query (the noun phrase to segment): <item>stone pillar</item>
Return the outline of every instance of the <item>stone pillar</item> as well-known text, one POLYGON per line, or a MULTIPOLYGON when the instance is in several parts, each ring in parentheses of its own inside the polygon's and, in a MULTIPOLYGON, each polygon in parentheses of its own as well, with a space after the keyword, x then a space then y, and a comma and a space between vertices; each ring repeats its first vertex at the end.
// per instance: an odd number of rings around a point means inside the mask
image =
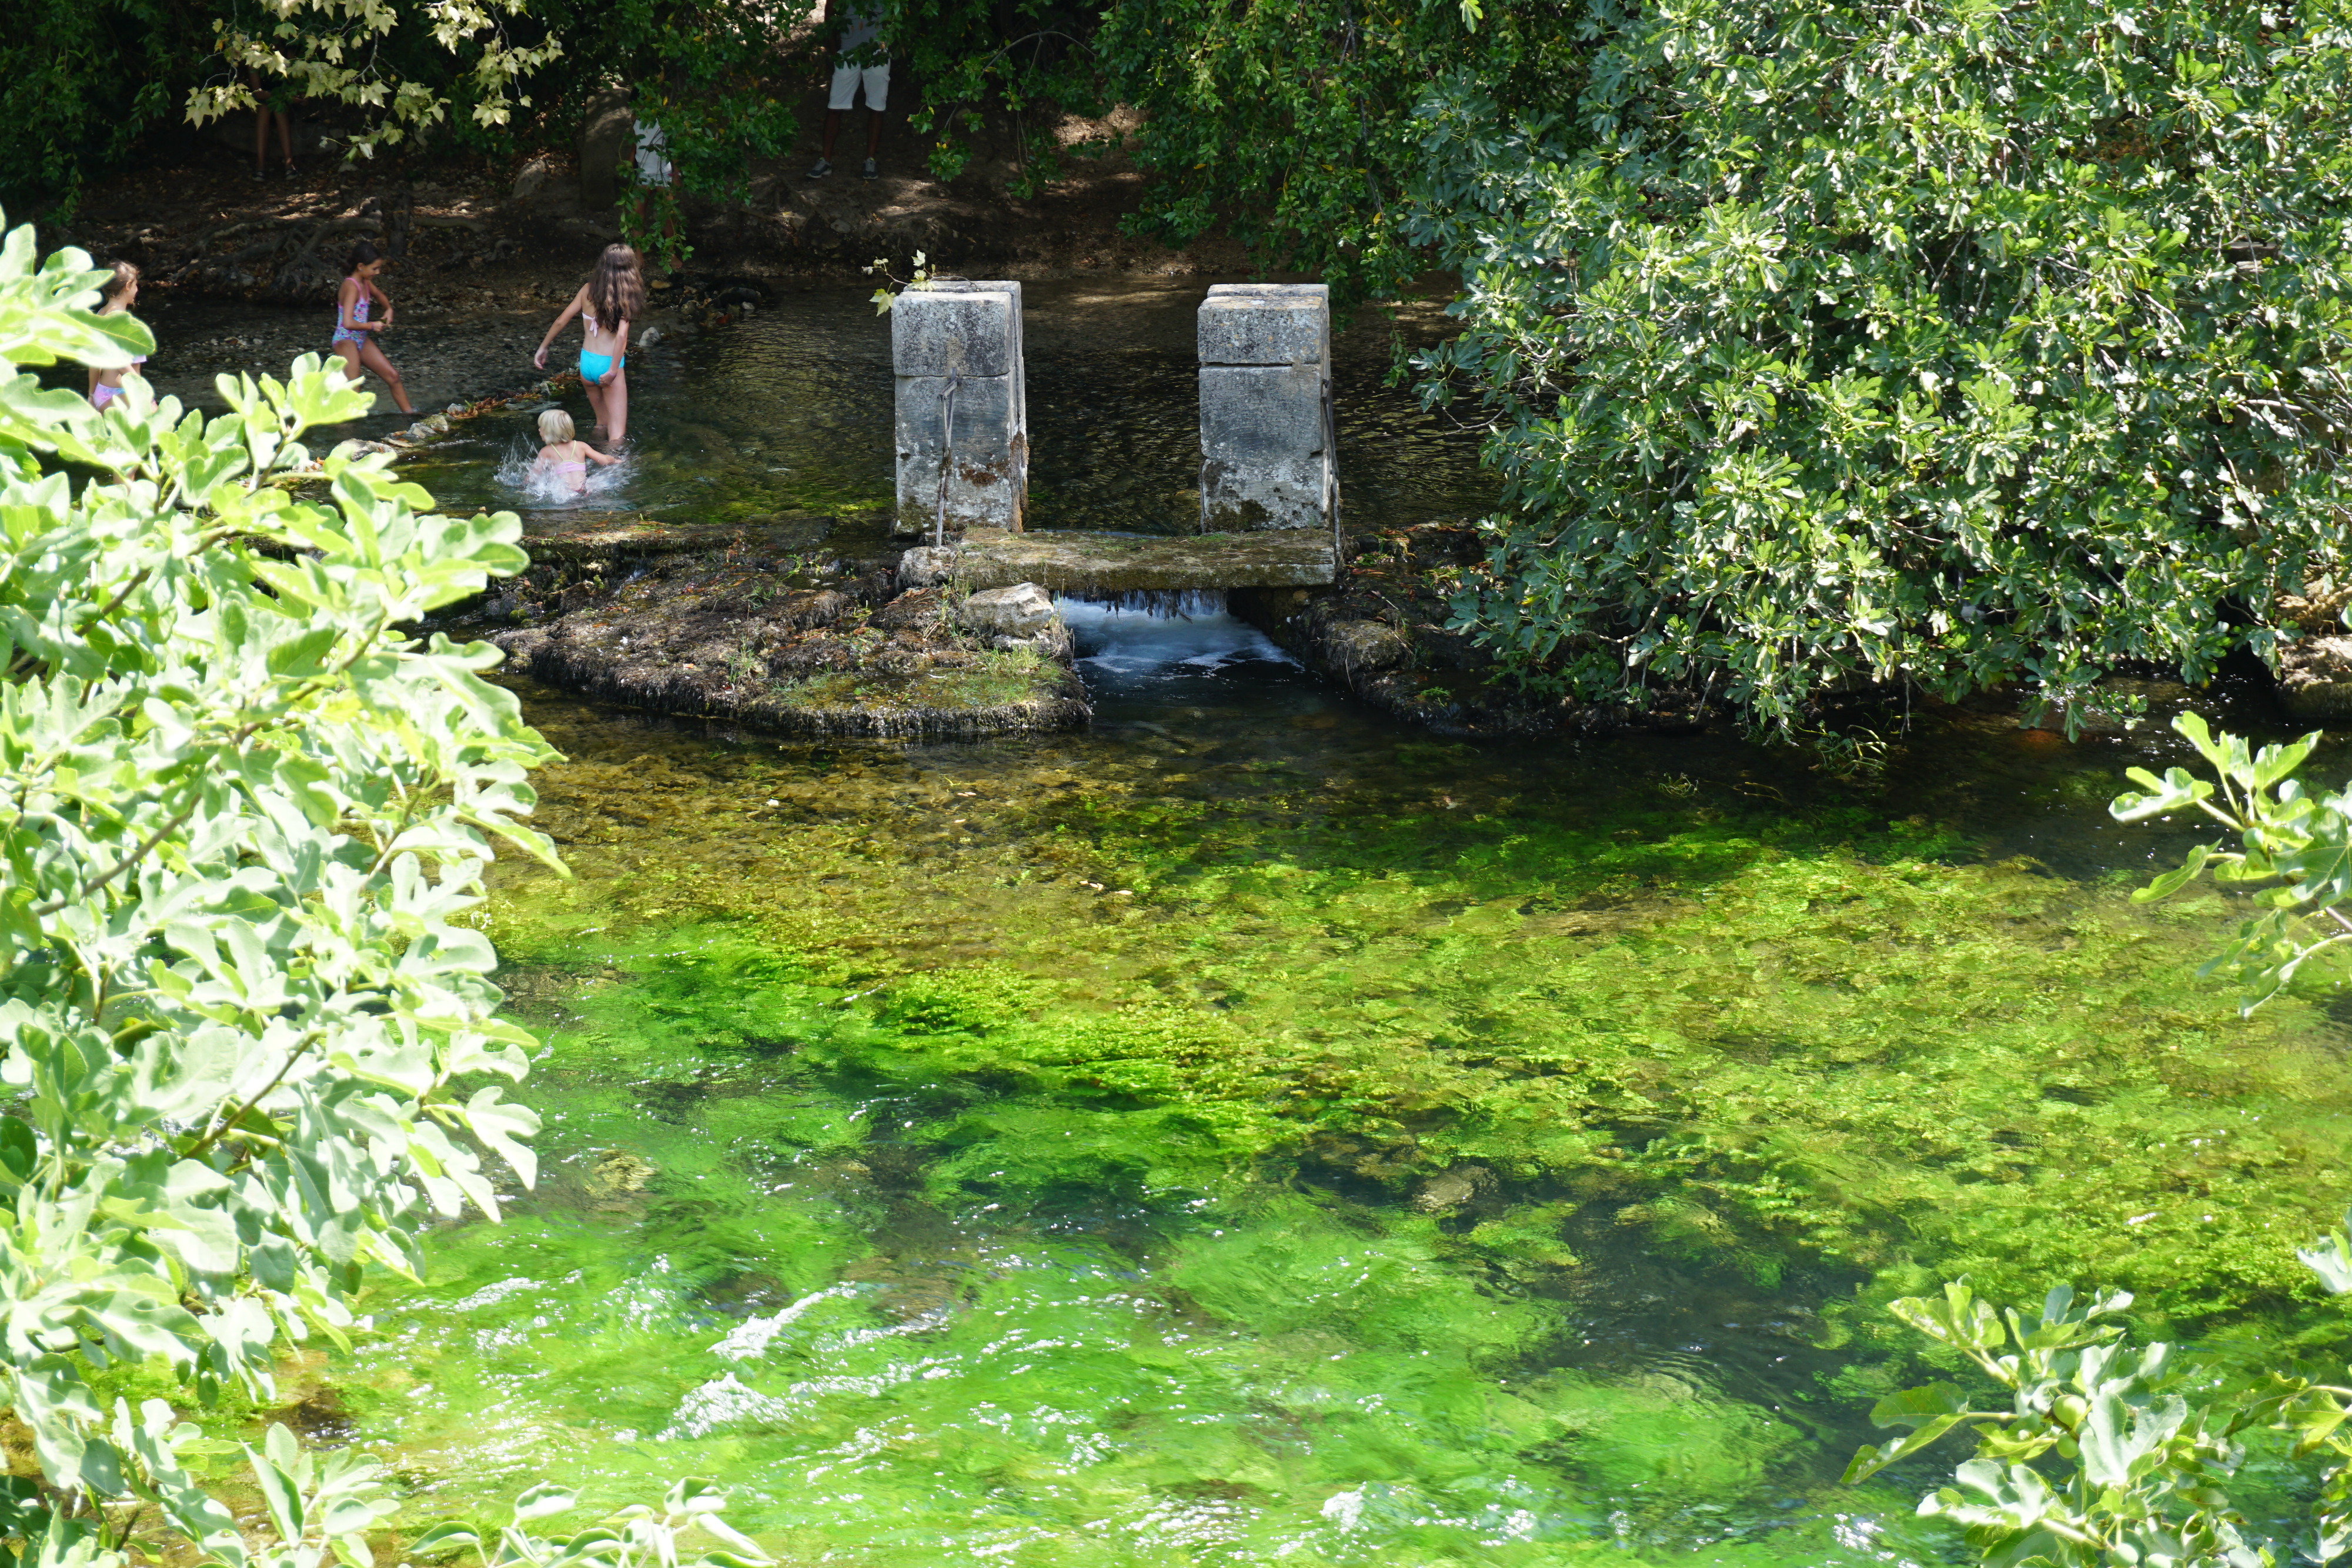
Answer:
POLYGON ((897 532, 929 536, 940 513, 943 461, 946 472, 945 520, 950 534, 978 526, 1021 532, 1025 513, 1028 453, 1020 282, 955 282, 903 290, 890 309, 896 377, 897 532), (951 415, 952 454, 946 453, 951 415))
POLYGON ((1198 314, 1202 531, 1213 532, 1316 527, 1337 528, 1338 486, 1331 440, 1328 288, 1324 285, 1220 285, 1212 287, 1198 314))

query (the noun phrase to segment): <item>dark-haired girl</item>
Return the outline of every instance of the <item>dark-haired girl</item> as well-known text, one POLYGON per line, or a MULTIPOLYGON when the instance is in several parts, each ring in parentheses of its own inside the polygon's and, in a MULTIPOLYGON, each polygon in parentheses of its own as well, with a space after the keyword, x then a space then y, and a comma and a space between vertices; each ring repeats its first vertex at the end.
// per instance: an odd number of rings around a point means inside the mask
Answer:
POLYGON ((374 282, 388 263, 373 242, 360 241, 353 248, 347 263, 347 274, 339 289, 336 326, 330 347, 345 360, 347 376, 356 383, 363 368, 383 381, 402 413, 414 413, 400 376, 373 338, 391 326, 393 316, 392 302, 374 282), (372 305, 382 305, 381 319, 370 319, 372 305))
POLYGON ((578 368, 595 419, 610 442, 616 444, 626 435, 627 395, 625 370, 630 325, 645 309, 646 291, 638 254, 625 244, 608 245, 593 273, 549 329, 534 356, 534 364, 543 370, 550 346, 574 315, 582 317, 585 334, 578 368))
MULTIPOLYGON (((110 263, 108 280, 100 286, 101 302, 98 314, 110 316, 129 311, 136 302, 141 278, 140 268, 127 261, 110 263)), ((147 361, 144 355, 133 359, 128 367, 89 370, 89 397, 94 407, 102 410, 121 394, 123 376, 138 370, 147 361)))

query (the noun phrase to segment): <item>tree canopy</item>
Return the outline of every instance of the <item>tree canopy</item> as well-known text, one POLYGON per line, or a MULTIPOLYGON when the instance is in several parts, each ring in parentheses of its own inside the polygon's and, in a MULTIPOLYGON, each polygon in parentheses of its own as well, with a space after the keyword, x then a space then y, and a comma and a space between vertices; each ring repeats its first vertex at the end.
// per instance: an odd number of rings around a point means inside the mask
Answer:
POLYGON ((2347 320, 2347 38, 2332 9, 2287 14, 2222 0, 2128 12, 2079 3, 1910 5, 1594 0, 1582 24, 1593 45, 1583 90, 1552 112, 1512 116, 1472 73, 1454 72, 1421 106, 1426 161, 1412 231, 1462 272, 1461 337, 1427 361, 1441 397, 1460 387, 1496 421, 1489 453, 1510 486, 1483 578, 1459 601, 1459 621, 1538 683, 1590 698, 1633 700, 1654 683, 1715 695, 1770 727, 1803 727, 1811 704, 1859 687, 1913 685, 1947 696, 2016 678, 2062 700, 2122 660, 2155 661, 2202 680, 2233 645, 2273 646, 2252 615, 2344 554, 2347 320))

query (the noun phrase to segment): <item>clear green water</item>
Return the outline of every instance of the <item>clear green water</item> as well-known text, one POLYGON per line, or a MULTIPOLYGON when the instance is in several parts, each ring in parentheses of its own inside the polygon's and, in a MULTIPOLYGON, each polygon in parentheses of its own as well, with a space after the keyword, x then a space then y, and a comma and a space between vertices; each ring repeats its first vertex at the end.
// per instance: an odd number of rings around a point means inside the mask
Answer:
POLYGON ((2148 1318, 2220 1343, 2333 1338, 2335 1309, 2301 1299, 2290 1249, 2341 1206, 2348 1075, 2323 992, 2242 1022, 2187 972, 2222 912, 2210 903, 2136 911, 2123 894, 2156 845, 2103 823, 2095 809, 2143 743, 2067 748, 1985 721, 1930 725, 1888 785, 1852 789, 1760 752, 1704 740, 1480 752, 1385 729, 1282 665, 1244 660, 1100 674, 1103 723, 1089 735, 940 747, 779 747, 530 693, 534 716, 571 758, 542 781, 576 883, 509 872, 491 915, 518 1014, 547 1039, 530 1095, 548 1113, 548 1174, 507 1225, 446 1231, 426 1285, 373 1290, 380 1336, 331 1371, 356 1440, 394 1450, 425 1511, 484 1502, 552 1471, 611 1503, 689 1471, 733 1482, 747 1521, 791 1563, 1849 1563, 1947 1558, 1906 1516, 1928 1464, 1861 1492, 1834 1482, 1874 1395, 1918 1370, 1876 1304, 1954 1272, 2015 1293, 2063 1275, 2142 1290, 2148 1318), (1468 1164, 1489 1173, 1461 1203, 1429 1207, 1431 1179, 1468 1164))
MULTIPOLYGON (((1858 1491, 1835 1483, 1872 1397, 1922 1370, 1880 1306, 1956 1273, 2012 1296, 2068 1278, 2141 1291, 2144 1326, 2249 1354, 2340 1339, 2339 1308, 2308 1299, 2291 1251, 2344 1206, 2352 1074, 2326 978, 2247 1022, 2189 972, 2229 912, 2213 897, 2144 910, 2125 896, 2179 841, 2105 819, 2126 766, 2179 760, 2161 734, 2068 747, 1998 717, 1927 717, 1880 781, 1840 783, 1791 757, 1709 737, 1474 748, 1402 731, 1364 715, 1223 621, 1152 624, 1095 614, 1083 625, 1100 719, 1087 734, 951 746, 814 746, 639 717, 527 688, 530 713, 570 758, 542 777, 543 811, 578 880, 503 867, 487 922, 508 959, 512 1011, 547 1041, 527 1094, 547 1114, 544 1179, 505 1223, 446 1228, 423 1286, 373 1284, 376 1335, 327 1366, 334 1436, 391 1453, 423 1516, 486 1505, 545 1473, 574 1479, 603 1507, 695 1472, 732 1483, 743 1521, 792 1564, 1832 1563, 1950 1560, 1908 1515, 1934 1459, 1858 1491)), ((865 493, 887 386, 862 348, 805 368, 865 323, 840 308, 693 343, 645 396, 642 505, 716 471, 711 505, 761 509, 865 493)), ((1184 453, 1183 297, 1142 289, 1125 305, 1161 346, 1114 416, 1115 354, 1069 345, 1087 400, 1034 390, 1040 450, 1079 455, 1051 487, 1140 528, 1184 453)), ((1470 493, 1458 446, 1364 392, 1359 431, 1396 430, 1386 481, 1349 479, 1359 521, 1416 520, 1470 493)), ((454 503, 491 497, 494 433, 431 481, 454 503)))

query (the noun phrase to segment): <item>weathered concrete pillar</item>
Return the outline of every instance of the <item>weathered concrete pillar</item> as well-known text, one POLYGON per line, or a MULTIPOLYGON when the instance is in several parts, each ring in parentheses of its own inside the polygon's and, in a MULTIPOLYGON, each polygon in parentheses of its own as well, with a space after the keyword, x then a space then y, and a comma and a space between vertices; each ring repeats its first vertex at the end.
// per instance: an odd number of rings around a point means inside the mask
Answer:
POLYGON ((1337 526, 1338 486, 1331 440, 1328 288, 1324 285, 1222 285, 1213 287, 1198 313, 1202 529, 1211 532, 1337 526))
POLYGON ((1021 531, 1025 512, 1028 453, 1020 282, 941 282, 900 292, 890 309, 896 376, 897 528, 901 534, 929 533, 940 513, 942 472, 945 476, 945 523, 950 534, 973 526, 1021 531))

